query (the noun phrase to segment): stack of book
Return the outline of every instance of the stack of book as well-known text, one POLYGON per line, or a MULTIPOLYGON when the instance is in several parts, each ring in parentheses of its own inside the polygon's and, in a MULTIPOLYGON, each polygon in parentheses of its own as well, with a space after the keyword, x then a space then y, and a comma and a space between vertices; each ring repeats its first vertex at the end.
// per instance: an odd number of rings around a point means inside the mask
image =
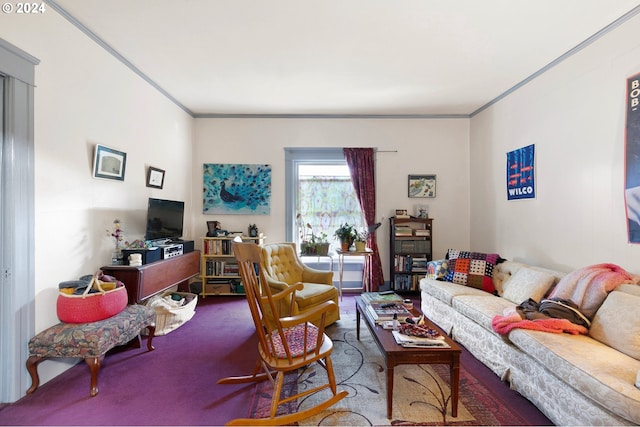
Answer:
POLYGON ((413 235, 413 230, 411 227, 407 226, 401 226, 399 225, 395 227, 395 236, 400 237, 409 237, 413 235))
POLYGON ((418 237, 430 237, 430 230, 428 229, 417 229, 415 230, 414 231, 414 235, 418 237))
POLYGON ((361 295, 366 306, 368 313, 376 323, 381 323, 393 320, 395 314, 397 318, 401 323, 413 314, 403 305, 403 299, 398 295, 392 292, 366 292, 361 295))

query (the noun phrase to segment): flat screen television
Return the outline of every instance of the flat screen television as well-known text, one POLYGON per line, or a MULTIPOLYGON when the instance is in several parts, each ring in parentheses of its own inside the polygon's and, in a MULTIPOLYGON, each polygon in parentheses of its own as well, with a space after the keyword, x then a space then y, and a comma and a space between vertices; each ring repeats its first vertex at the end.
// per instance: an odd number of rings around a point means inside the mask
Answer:
POLYGON ((151 198, 149 198, 147 216, 147 220, 145 236, 145 240, 155 240, 168 239, 173 240, 180 239, 183 234, 184 202, 151 198))

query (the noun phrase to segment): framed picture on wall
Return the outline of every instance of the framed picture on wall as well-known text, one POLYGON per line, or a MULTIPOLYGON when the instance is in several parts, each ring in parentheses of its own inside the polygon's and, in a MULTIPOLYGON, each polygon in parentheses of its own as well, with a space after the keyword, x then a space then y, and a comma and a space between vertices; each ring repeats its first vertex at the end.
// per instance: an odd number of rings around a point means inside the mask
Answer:
POLYGON ((148 167, 147 176, 147 181, 146 186, 149 187, 162 189, 164 180, 165 172, 164 170, 153 167, 148 167))
POLYGON ((222 164, 204 163, 203 168, 203 214, 237 214, 270 215, 271 183, 271 166, 267 164, 222 164))
POLYGON ((436 175, 408 175, 408 198, 436 198, 436 175))
POLYGON ((126 153, 97 144, 95 148, 94 159, 93 176, 96 178, 110 179, 124 181, 126 162, 126 153))

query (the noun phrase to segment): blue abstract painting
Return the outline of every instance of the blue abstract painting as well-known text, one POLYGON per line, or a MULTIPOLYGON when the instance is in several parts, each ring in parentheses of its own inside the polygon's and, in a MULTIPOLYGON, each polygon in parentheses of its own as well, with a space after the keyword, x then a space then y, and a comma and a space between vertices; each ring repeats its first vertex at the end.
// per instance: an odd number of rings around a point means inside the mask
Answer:
POLYGON ((203 165, 203 214, 242 214, 265 215, 270 214, 271 181, 271 166, 262 164, 204 164, 203 165))

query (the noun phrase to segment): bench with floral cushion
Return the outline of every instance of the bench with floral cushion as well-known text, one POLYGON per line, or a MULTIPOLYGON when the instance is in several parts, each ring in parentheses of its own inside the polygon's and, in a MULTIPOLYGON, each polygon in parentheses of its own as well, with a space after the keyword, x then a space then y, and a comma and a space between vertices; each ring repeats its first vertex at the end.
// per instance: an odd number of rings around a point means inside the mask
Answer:
POLYGON ((26 366, 32 380, 32 386, 27 390, 27 395, 32 393, 39 387, 39 377, 37 371, 37 365, 42 361, 48 358, 83 358, 91 371, 90 397, 98 394, 97 380, 100 366, 106 352, 117 346, 127 344, 136 338, 139 346, 139 336, 142 328, 148 328, 149 332, 147 343, 148 352, 153 350, 152 341, 155 331, 155 311, 143 305, 128 305, 122 312, 105 320, 88 323, 59 323, 41 332, 32 338, 28 343, 29 355, 26 366))

